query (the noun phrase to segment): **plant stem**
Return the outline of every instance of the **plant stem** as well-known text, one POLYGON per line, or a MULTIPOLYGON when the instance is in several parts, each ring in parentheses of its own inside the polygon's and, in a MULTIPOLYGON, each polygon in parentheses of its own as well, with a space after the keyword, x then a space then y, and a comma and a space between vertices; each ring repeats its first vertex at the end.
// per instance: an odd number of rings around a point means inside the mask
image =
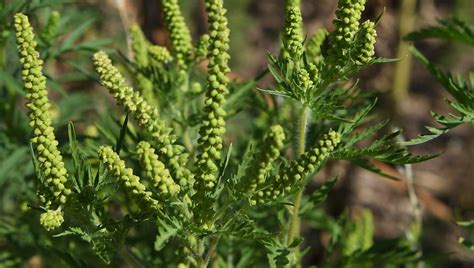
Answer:
POLYGON ((403 36, 413 31, 416 17, 415 11, 416 9, 416 0, 403 0, 400 10, 399 20, 400 24, 399 35, 400 40, 398 46, 397 58, 403 59, 396 63, 393 81, 393 90, 392 92, 396 107, 397 113, 400 109, 400 106, 408 95, 408 90, 409 86, 412 61, 412 57, 409 49, 410 43, 403 41, 403 36))
POLYGON ((204 264, 206 268, 211 258, 214 253, 217 246, 217 244, 221 236, 220 233, 219 235, 210 239, 210 243, 208 251, 204 260, 204 264))
MULTIPOLYGON (((294 239, 298 237, 300 233, 300 227, 299 210, 304 189, 304 185, 296 194, 292 211, 289 226, 287 240, 288 247, 294 240, 294 239)), ((306 138, 306 129, 308 113, 307 105, 302 105, 300 112, 300 121, 299 130, 298 137, 299 135, 298 142, 298 150, 297 154, 299 155, 304 154, 305 150, 306 138)), ((298 257, 299 253, 299 247, 295 247, 295 253, 298 257)), ((301 267, 299 260, 295 267, 301 267)))

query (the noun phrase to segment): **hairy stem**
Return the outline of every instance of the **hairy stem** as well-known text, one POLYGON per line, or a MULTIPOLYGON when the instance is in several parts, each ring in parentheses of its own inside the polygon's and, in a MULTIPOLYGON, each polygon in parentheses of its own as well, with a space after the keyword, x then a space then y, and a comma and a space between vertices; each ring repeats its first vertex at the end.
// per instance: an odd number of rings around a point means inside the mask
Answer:
MULTIPOLYGON (((294 240, 294 239, 298 237, 300 233, 300 220, 298 215, 304 188, 303 186, 296 194, 292 211, 289 226, 287 240, 287 245, 290 245, 294 240)), ((302 105, 300 112, 300 123, 298 133, 298 150, 297 154, 299 155, 304 154, 305 150, 306 138, 306 129, 308 113, 307 105, 302 105)), ((298 257, 299 254, 299 247, 295 247, 295 252, 298 257)), ((297 262, 296 267, 301 267, 301 263, 297 262)))

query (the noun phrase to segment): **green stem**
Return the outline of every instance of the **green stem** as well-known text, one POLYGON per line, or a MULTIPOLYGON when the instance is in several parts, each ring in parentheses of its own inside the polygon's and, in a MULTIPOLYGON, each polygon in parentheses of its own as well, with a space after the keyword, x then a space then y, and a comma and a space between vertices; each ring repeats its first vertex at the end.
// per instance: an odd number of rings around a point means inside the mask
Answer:
POLYGON ((199 268, 205 268, 206 266, 204 256, 205 250, 204 246, 204 242, 203 239, 200 239, 198 243, 198 253, 199 255, 197 259, 196 258, 197 266, 199 268))
POLYGON ((416 0, 403 0, 401 5, 399 19, 400 23, 399 36, 399 43, 398 47, 397 58, 403 59, 396 63, 393 81, 393 92, 392 92, 397 111, 400 109, 400 104, 407 98, 409 86, 412 61, 412 57, 409 49, 410 43, 403 41, 403 36, 413 31, 416 17, 415 11, 416 9, 416 0))
MULTIPOLYGON (((287 240, 287 245, 289 245, 293 242, 295 238, 299 237, 300 233, 300 227, 299 210, 304 189, 303 186, 296 194, 292 211, 289 226, 287 240)), ((308 113, 307 105, 302 105, 300 113, 300 118, 298 146, 298 156, 304 154, 305 150, 306 138, 306 129, 308 113)), ((295 247, 295 252, 298 257, 299 254, 299 247, 295 247)), ((301 267, 301 266, 298 260, 296 267, 301 267)))

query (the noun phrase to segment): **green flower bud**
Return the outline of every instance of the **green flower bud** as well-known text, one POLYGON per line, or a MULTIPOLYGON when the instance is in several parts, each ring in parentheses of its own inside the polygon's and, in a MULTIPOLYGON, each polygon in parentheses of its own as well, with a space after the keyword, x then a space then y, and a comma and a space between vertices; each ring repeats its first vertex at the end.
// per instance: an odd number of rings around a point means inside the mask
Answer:
POLYGON ((159 202, 152 197, 152 192, 146 190, 146 187, 140 182, 140 178, 133 174, 133 170, 131 168, 127 168, 124 161, 120 159, 119 155, 109 146, 101 146, 99 149, 99 158, 104 164, 108 171, 120 181, 130 194, 137 197, 139 199, 137 201, 146 205, 151 209, 155 209, 159 207, 159 202))
POLYGON ((142 140, 137 147, 137 152, 139 156, 140 162, 147 176, 152 179, 154 187, 164 196, 174 196, 180 191, 180 187, 173 180, 169 171, 165 166, 158 158, 158 157, 155 153, 155 151, 150 144, 142 140))
POLYGON ((172 52, 173 56, 176 60, 177 66, 181 69, 185 69, 189 63, 192 50, 192 40, 190 32, 187 26, 183 17, 177 0, 161 0, 164 15, 164 19, 167 25, 170 36, 172 47, 172 52))
POLYGON ((134 61, 136 65, 140 68, 145 68, 147 67, 149 63, 147 51, 149 44, 141 29, 139 25, 135 24, 134 24, 130 26, 129 33, 130 31, 131 46, 134 56, 134 61))
POLYGON ((148 54, 154 65, 155 64, 165 64, 173 60, 167 48, 162 46, 154 45, 155 46, 150 46, 148 49, 148 54))
POLYGON ((159 155, 164 158, 166 163, 170 168, 173 173, 173 177, 179 179, 181 186, 188 186, 193 184, 193 177, 190 171, 186 167, 188 155, 184 153, 184 147, 175 143, 177 137, 172 133, 172 129, 166 126, 163 121, 159 118, 157 108, 148 104, 139 93, 134 91, 126 82, 124 78, 119 71, 112 63, 106 53, 101 51, 94 54, 93 58, 95 67, 100 77, 101 82, 109 91, 121 105, 125 107, 126 111, 133 115, 139 124, 150 135, 154 142, 154 147, 158 149, 159 155))
POLYGON ((203 89, 202 88, 201 84, 198 82, 193 82, 191 85, 191 92, 195 94, 197 94, 201 93, 203 89))
MULTIPOLYGON (((273 162, 279 157, 281 149, 284 147, 284 143, 285 135, 283 129, 280 125, 273 125, 264 137, 263 143, 259 146, 260 150, 253 160, 252 164, 246 169, 245 174, 236 189, 243 195, 253 192, 264 185, 267 175, 272 169, 273 162)), ((251 200, 250 203, 255 204, 255 200, 251 200)))
POLYGON ((297 159, 289 163, 289 165, 282 169, 277 177, 271 182, 270 187, 259 192, 258 195, 257 202, 263 203, 267 200, 271 200, 285 195, 292 191, 300 182, 310 174, 314 172, 317 167, 328 158, 330 154, 340 142, 340 134, 332 130, 325 134, 314 149, 308 151, 297 159))
POLYGON ((303 25, 301 11, 299 5, 293 5, 288 8, 286 12, 285 23, 285 29, 283 39, 284 50, 282 54, 284 58, 291 59, 294 61, 296 61, 300 59, 303 53, 303 25))
POLYGON ((375 22, 367 21, 363 23, 356 40, 355 48, 354 48, 351 56, 356 64, 360 65, 364 65, 370 62, 373 58, 375 54, 375 48, 376 38, 377 34, 375 28, 375 22))
POLYGON ((311 37, 306 44, 306 53, 309 60, 314 63, 318 63, 320 62, 321 52, 321 47, 323 44, 327 36, 327 32, 325 29, 321 29, 314 33, 311 37))
POLYGON ((42 176, 42 183, 39 193, 46 207, 48 207, 53 203, 59 204, 66 202, 66 197, 71 191, 66 187, 68 175, 63 162, 61 154, 58 149, 58 142, 55 137, 50 112, 51 105, 47 96, 46 81, 46 77, 42 74, 43 63, 36 48, 37 44, 34 38, 33 30, 29 23, 27 16, 18 12, 14 18, 17 42, 20 59, 22 66, 22 78, 26 94, 27 102, 26 106, 29 110, 30 125, 33 129, 33 137, 31 141, 36 147, 36 154, 38 162, 38 169, 42 176))
POLYGON ((46 24, 44 29, 41 34, 41 36, 42 40, 43 40, 48 43, 48 44, 52 42, 56 35, 57 34, 58 26, 60 18, 60 13, 55 10, 50 13, 47 24, 46 24))
POLYGON ((198 41, 198 45, 197 43, 195 54, 196 54, 196 61, 199 61, 205 59, 208 53, 210 38, 208 34, 203 34, 198 41))
POLYGON ((48 210, 40 215, 40 224, 48 231, 50 231, 60 227, 64 220, 62 211, 56 210, 48 210))
POLYGON ((227 19, 225 16, 226 11, 221 0, 210 0, 206 2, 206 9, 208 14, 209 34, 210 38, 209 42, 208 65, 208 83, 204 111, 205 115, 199 131, 200 135, 198 142, 199 153, 197 156, 197 164, 196 179, 198 194, 205 194, 206 191, 213 188, 217 179, 216 175, 218 168, 216 163, 221 159, 221 153, 223 146, 223 135, 225 131, 225 123, 224 118, 226 114, 222 108, 225 102, 225 97, 228 93, 227 85, 228 81, 227 74, 230 70, 228 65, 228 61, 230 57, 228 53, 229 45, 229 30, 227 26, 227 19))

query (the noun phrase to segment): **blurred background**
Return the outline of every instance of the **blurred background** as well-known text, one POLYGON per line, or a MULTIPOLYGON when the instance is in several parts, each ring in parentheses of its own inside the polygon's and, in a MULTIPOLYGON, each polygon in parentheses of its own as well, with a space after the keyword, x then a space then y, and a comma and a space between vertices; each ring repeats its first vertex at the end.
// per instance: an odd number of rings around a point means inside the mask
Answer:
MULTIPOLYGON (((454 17, 464 20, 468 25, 474 25, 474 0, 368 0, 364 18, 373 19, 384 13, 377 27, 378 37, 376 47, 377 57, 402 58, 400 62, 371 66, 359 74, 359 86, 364 90, 377 92, 380 96, 378 111, 382 117, 389 117, 396 127, 403 128, 406 140, 425 132, 424 125, 435 125, 429 111, 445 114, 452 112, 444 100, 446 94, 439 83, 415 60, 411 60, 407 47, 412 44, 402 41, 400 37, 407 33, 436 23, 440 19, 454 17)), ((433 154, 444 152, 440 157, 413 166, 413 177, 423 222, 423 252, 428 255, 445 255, 438 267, 474 267, 474 254, 458 245, 458 237, 466 234, 454 222, 474 217, 474 128, 469 125, 464 125, 431 142, 417 146, 415 154, 433 154)), ((335 191, 330 194, 327 208, 334 216, 346 211, 353 214, 367 207, 374 213, 375 233, 378 239, 401 237, 417 218, 405 182, 386 179, 343 163, 332 167, 343 175, 335 191)), ((225 0, 231 32, 231 63, 233 79, 244 80, 257 76, 267 65, 267 51, 277 53, 284 21, 283 0, 225 0)), ((159 1, 143 0, 89 0, 71 4, 89 17, 95 17, 94 25, 80 38, 90 40, 99 37, 113 40, 107 44, 107 48, 128 55, 126 31, 131 24, 138 23, 151 43, 169 46, 168 35, 162 19, 159 1)), ((465 75, 474 70, 474 47, 437 40, 429 40, 414 43, 423 54, 437 65, 456 74, 465 75)), ((305 32, 309 36, 322 27, 332 32, 332 22, 337 4, 336 0, 301 0, 305 32)), ((63 77, 62 84, 68 92, 93 94, 99 100, 107 97, 106 92, 93 83, 73 79, 67 80, 63 74, 75 68, 61 64, 75 57, 66 55, 52 67, 55 77, 63 77)), ((203 0, 187 1, 180 1, 195 40, 207 30, 203 0)), ((306 258, 307 264, 316 263, 323 257, 310 251, 306 258)), ((378 163, 379 168, 390 175, 399 172, 392 167, 378 163)), ((312 234, 308 227, 303 230, 307 243, 311 243, 312 234)), ((260 86, 272 85, 272 80, 268 75, 260 86)), ((315 247, 326 242, 323 234, 320 241, 314 243, 315 247)), ((314 179, 316 183, 324 178, 324 173, 314 179)), ((90 62, 84 61, 79 65, 90 66, 90 62)), ((79 126, 87 131, 87 125, 79 126)))

